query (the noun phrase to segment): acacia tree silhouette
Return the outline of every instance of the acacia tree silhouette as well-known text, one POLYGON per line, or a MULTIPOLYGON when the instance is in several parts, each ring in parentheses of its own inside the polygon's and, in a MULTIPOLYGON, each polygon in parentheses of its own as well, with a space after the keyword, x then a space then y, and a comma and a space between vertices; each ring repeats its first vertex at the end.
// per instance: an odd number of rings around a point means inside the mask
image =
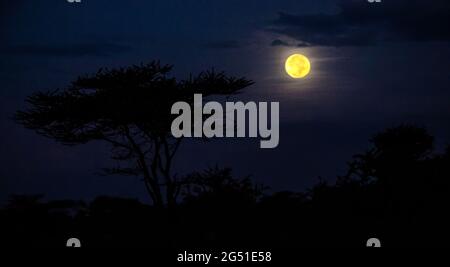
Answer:
POLYGON ((172 65, 161 65, 158 60, 151 63, 116 69, 100 69, 96 74, 79 77, 67 89, 35 93, 27 98, 28 109, 16 113, 15 120, 27 128, 31 129, 42 135, 53 139, 65 145, 77 145, 99 140, 107 142, 112 146, 111 152, 112 158, 118 162, 118 167, 103 170, 108 174, 142 176, 148 192, 155 206, 174 206, 182 184, 171 171, 173 160, 182 140, 173 138, 170 128, 174 117, 171 113, 171 106, 178 101, 192 103, 194 94, 201 94, 205 97, 216 95, 228 96, 235 94, 254 83, 244 78, 229 77, 222 72, 207 71, 186 80, 179 81, 167 75, 172 69, 172 65))

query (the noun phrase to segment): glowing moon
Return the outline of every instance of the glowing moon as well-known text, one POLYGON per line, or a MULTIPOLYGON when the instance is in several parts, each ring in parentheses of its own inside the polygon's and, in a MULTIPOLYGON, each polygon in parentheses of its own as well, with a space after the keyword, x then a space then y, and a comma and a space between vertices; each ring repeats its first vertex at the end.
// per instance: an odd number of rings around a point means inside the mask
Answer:
POLYGON ((304 78, 310 73, 311 69, 311 64, 309 60, 306 56, 299 54, 293 54, 286 60, 285 65, 286 72, 293 78, 297 79, 300 78, 304 78))

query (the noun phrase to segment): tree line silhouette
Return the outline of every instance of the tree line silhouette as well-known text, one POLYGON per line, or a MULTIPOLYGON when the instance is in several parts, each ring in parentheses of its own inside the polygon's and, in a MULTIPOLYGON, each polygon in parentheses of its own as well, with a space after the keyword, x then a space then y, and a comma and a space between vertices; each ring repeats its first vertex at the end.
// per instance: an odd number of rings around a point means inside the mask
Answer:
POLYGON ((0 218, 3 226, 0 230, 4 245, 61 247, 69 237, 78 237, 86 247, 125 247, 182 248, 216 247, 247 248, 302 247, 363 247, 368 238, 376 237, 382 240, 384 246, 445 246, 449 237, 450 159, 450 148, 440 154, 434 147, 434 139, 425 128, 412 125, 402 125, 384 130, 373 137, 369 149, 349 160, 347 173, 332 184, 321 181, 314 187, 304 192, 272 192, 265 187, 254 183, 250 177, 234 177, 230 168, 215 167, 180 177, 172 173, 172 161, 182 139, 173 139, 170 134, 170 105, 176 101, 191 101, 194 92, 209 96, 226 96, 237 93, 253 83, 243 78, 234 78, 211 70, 181 82, 167 76, 172 67, 153 63, 114 70, 100 70, 97 74, 79 78, 66 90, 35 93, 28 98, 29 109, 16 113, 16 121, 27 127, 67 145, 85 144, 90 141, 100 140, 110 143, 112 157, 126 166, 106 169, 106 173, 142 176, 153 202, 150 206, 137 200, 102 196, 89 203, 81 201, 42 201, 42 196, 12 196, 8 205, 0 210, 0 218))

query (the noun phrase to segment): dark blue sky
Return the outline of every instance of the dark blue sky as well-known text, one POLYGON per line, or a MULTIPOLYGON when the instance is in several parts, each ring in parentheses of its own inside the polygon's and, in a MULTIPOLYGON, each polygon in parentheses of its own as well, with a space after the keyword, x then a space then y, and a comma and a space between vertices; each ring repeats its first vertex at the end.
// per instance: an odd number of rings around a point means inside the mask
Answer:
POLYGON ((65 0, 13 1, 0 0, 0 131, 0 200, 11 194, 45 193, 49 198, 86 198, 107 194, 146 198, 145 190, 138 178, 102 177, 94 175, 101 168, 109 165, 107 148, 100 144, 93 144, 82 147, 65 147, 14 124, 11 119, 15 111, 23 107, 25 97, 35 91, 63 88, 79 75, 93 72, 102 67, 126 66, 156 59, 175 65, 174 75, 180 78, 213 67, 234 75, 244 76, 257 82, 238 100, 279 101, 281 110, 281 145, 275 150, 260 150, 257 140, 221 140, 207 143, 189 142, 182 147, 176 163, 177 172, 184 173, 216 164, 233 167, 237 175, 252 174, 255 180, 267 184, 275 190, 302 190, 316 182, 318 175, 330 180, 345 172, 347 162, 352 155, 367 149, 369 136, 387 127, 409 122, 427 126, 438 138, 438 145, 443 147, 450 139, 449 73, 450 61, 450 1, 383 0, 383 4, 370 4, 363 0, 328 1, 308 0, 211 1, 203 0, 156 1, 82 0, 82 4, 69 4, 65 0), (292 80, 284 73, 283 62, 288 55, 297 52, 312 58, 313 70, 306 80, 292 80))

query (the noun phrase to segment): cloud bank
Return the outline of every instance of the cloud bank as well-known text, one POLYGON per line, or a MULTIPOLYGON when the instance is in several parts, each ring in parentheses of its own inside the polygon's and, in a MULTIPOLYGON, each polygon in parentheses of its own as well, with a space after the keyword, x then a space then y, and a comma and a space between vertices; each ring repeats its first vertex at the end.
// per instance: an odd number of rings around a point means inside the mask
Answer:
MULTIPOLYGON (((269 31, 297 40, 300 46, 365 46, 398 42, 450 42, 450 0, 397 0, 393 1, 385 0, 381 3, 371 4, 362 0, 342 0, 338 2, 339 11, 334 14, 319 14, 299 15, 280 13, 277 19, 268 27, 269 31)), ((274 44, 280 44, 280 40, 274 44)))

